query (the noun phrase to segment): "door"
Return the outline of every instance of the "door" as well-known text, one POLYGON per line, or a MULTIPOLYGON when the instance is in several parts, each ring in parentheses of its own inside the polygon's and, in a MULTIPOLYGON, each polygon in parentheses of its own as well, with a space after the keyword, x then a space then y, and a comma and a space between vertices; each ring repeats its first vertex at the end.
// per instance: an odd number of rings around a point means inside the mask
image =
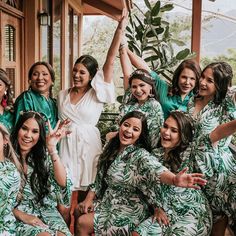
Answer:
POLYGON ((5 69, 11 81, 13 86, 14 96, 15 97, 19 95, 21 90, 21 85, 20 80, 23 74, 23 70, 24 64, 22 56, 22 44, 20 34, 21 36, 22 28, 21 19, 3 11, 0 11, 1 17, 1 35, 0 33, 1 39, 0 38, 1 46, 1 53, 0 66, 5 69))

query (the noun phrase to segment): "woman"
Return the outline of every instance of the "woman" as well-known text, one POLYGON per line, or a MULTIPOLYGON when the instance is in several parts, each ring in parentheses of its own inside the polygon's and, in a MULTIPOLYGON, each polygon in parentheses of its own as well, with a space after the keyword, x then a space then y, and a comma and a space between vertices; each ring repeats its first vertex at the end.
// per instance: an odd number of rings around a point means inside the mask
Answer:
POLYGON ((55 74, 53 69, 49 63, 41 61, 38 61, 32 65, 28 73, 28 77, 29 89, 21 94, 15 101, 14 109, 15 113, 14 116, 16 125, 22 111, 29 111, 29 110, 38 112, 42 113, 46 121, 49 120, 52 127, 55 128, 58 120, 57 108, 56 101, 52 95, 52 87, 54 83, 55 79, 55 74))
MULTIPOLYGON (((133 232, 133 236, 142 235, 161 235, 165 236, 169 235, 184 236, 205 236, 210 235, 212 224, 212 217, 210 208, 207 200, 202 191, 196 191, 192 189, 185 189, 169 185, 161 185, 161 196, 157 196, 157 200, 159 207, 155 209, 155 219, 151 217, 139 225, 135 230, 137 232, 133 232)), ((172 111, 164 123, 164 125, 161 129, 161 138, 157 149, 153 150, 153 154, 158 158, 156 159, 175 174, 185 167, 189 167, 190 172, 194 171, 194 156, 191 156, 193 136, 193 129, 192 120, 182 112, 178 111, 172 111)))
POLYGON ((155 195, 159 193, 159 189, 155 188, 160 182, 183 187, 200 188, 194 184, 204 185, 205 181, 201 179, 199 174, 186 174, 186 168, 176 175, 170 172, 157 161, 155 157, 145 150, 147 146, 146 138, 147 130, 147 125, 145 115, 137 111, 133 111, 125 115, 121 121, 120 126, 119 133, 108 143, 99 159, 98 172, 94 185, 91 188, 84 202, 80 203, 80 210, 84 213, 88 213, 79 217, 77 228, 77 235, 89 235, 94 231, 96 235, 129 235, 136 225, 146 218, 149 214, 148 205, 155 205, 155 195), (93 200, 97 197, 98 202, 93 213, 93 200))
POLYGON ((9 130, 7 131, 11 131, 13 124, 13 93, 12 89, 11 82, 8 77, 6 72, 2 69, 0 67, 0 123, 1 123, 9 130))
POLYGON ((5 235, 12 236, 16 234, 15 227, 16 221, 12 211, 15 205, 16 199, 20 200, 20 196, 19 192, 20 188, 24 181, 24 177, 21 165, 17 158, 13 148, 9 139, 9 133, 3 125, 0 125, 0 223, 1 221, 0 228, 0 235, 5 235), (22 176, 22 181, 20 180, 22 176))
MULTIPOLYGON (((216 62, 210 64, 204 68, 199 83, 199 92, 197 97, 191 99, 188 106, 188 111, 195 120, 195 138, 203 134, 208 134, 220 124, 228 122, 236 118, 235 95, 235 88, 231 87, 233 75, 231 66, 224 62, 216 62)), ((213 227, 213 235, 224 235, 225 228, 229 222, 230 227, 235 227, 236 217, 236 208, 235 189, 236 169, 236 162, 229 148, 231 137, 220 140, 217 148, 218 154, 213 158, 205 158, 203 162, 199 153, 198 160, 198 168, 206 177, 209 181, 209 188, 204 189, 212 208, 214 224, 213 227)))
MULTIPOLYGON (((162 108, 158 100, 155 87, 155 82, 150 75, 149 72, 143 69, 138 69, 133 72, 132 66, 130 61, 126 52, 120 49, 120 58, 123 74, 123 81, 125 93, 122 104, 120 107, 120 111, 117 121, 116 127, 111 128, 118 130, 118 125, 123 116, 127 113, 136 110, 144 113, 147 118, 148 132, 147 136, 149 145, 151 149, 155 148, 159 139, 160 135, 160 128, 164 122, 164 118, 162 108)), ((117 132, 111 132, 106 135, 108 140, 116 135, 117 132)))
POLYGON ((174 72, 173 78, 170 86, 167 81, 163 80, 153 71, 151 71, 149 67, 144 60, 136 55, 131 51, 127 48, 122 45, 122 50, 126 50, 130 59, 132 63, 136 68, 140 68, 145 69, 150 72, 151 76, 155 79, 156 85, 156 90, 159 97, 159 100, 163 110, 165 120, 169 116, 170 112, 174 110, 179 110, 186 111, 189 100, 192 97, 197 93, 198 87, 198 81, 201 74, 201 70, 198 64, 194 60, 188 59, 183 61, 177 68, 174 72))
POLYGON ((96 126, 103 109, 104 103, 110 103, 115 102, 115 96, 114 85, 112 81, 114 61, 117 53, 121 38, 122 33, 125 27, 126 18, 124 16, 119 23, 107 55, 105 63, 102 70, 98 70, 98 63, 92 56, 84 55, 77 59, 74 65, 72 74, 73 76, 73 87, 69 89, 64 90, 59 93, 58 102, 59 117, 62 121, 67 118, 71 119, 70 129, 74 131, 71 134, 71 135, 61 140, 60 147, 60 154, 63 164, 70 170, 73 182, 73 191, 80 191, 79 195, 84 193, 88 188, 88 187, 94 180, 96 175, 98 158, 102 150, 102 146, 99 129, 96 126))
POLYGON ((24 113, 20 116, 16 125, 12 133, 11 139, 16 151, 19 155, 20 161, 23 167, 23 170, 27 180, 23 189, 21 202, 19 201, 14 210, 14 214, 17 220, 17 235, 33 236, 34 235, 46 236, 51 235, 71 235, 63 219, 56 208, 58 202, 66 204, 69 204, 71 195, 70 192, 71 182, 67 175, 65 168, 62 164, 56 148, 57 142, 68 133, 66 130, 67 121, 57 124, 53 131, 51 127, 50 122, 48 122, 48 134, 46 140, 45 122, 41 114, 33 111, 29 111, 24 113))

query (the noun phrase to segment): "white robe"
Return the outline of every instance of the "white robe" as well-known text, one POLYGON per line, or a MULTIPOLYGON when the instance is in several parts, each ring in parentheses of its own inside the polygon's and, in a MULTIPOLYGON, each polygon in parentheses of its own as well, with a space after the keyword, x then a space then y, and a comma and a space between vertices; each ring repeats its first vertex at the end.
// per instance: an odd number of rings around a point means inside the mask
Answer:
POLYGON ((70 99, 69 91, 68 89, 60 91, 58 98, 58 105, 59 119, 62 120, 68 118, 72 121, 69 128, 72 132, 71 134, 61 140, 60 145, 59 153, 63 163, 69 170, 73 181, 73 190, 86 190, 89 185, 95 180, 97 169, 98 158, 102 151, 102 145, 99 131, 96 125, 102 112, 104 103, 111 103, 115 102, 115 93, 114 84, 104 82, 103 71, 98 71, 91 83, 92 88, 87 91, 86 93, 76 105, 71 104, 70 99))

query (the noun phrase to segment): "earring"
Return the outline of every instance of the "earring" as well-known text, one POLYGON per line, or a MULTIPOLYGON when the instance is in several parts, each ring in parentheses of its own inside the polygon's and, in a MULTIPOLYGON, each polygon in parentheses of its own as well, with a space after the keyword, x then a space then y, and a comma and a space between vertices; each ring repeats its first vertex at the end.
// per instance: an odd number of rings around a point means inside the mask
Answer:
POLYGON ((149 97, 152 98, 154 97, 154 94, 152 93, 152 89, 150 89, 149 97))
POLYGON ((7 90, 6 92, 5 90, 4 95, 2 98, 1 104, 3 107, 4 109, 7 105, 7 101, 8 99, 7 94, 7 90))

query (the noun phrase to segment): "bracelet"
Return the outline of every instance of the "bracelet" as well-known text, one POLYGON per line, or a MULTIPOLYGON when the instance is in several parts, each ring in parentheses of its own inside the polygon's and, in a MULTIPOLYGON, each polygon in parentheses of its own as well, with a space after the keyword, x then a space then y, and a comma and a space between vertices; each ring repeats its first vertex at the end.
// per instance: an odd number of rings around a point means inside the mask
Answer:
POLYGON ((50 157, 51 156, 58 154, 58 152, 56 148, 55 150, 54 150, 50 152, 49 153, 50 157))

